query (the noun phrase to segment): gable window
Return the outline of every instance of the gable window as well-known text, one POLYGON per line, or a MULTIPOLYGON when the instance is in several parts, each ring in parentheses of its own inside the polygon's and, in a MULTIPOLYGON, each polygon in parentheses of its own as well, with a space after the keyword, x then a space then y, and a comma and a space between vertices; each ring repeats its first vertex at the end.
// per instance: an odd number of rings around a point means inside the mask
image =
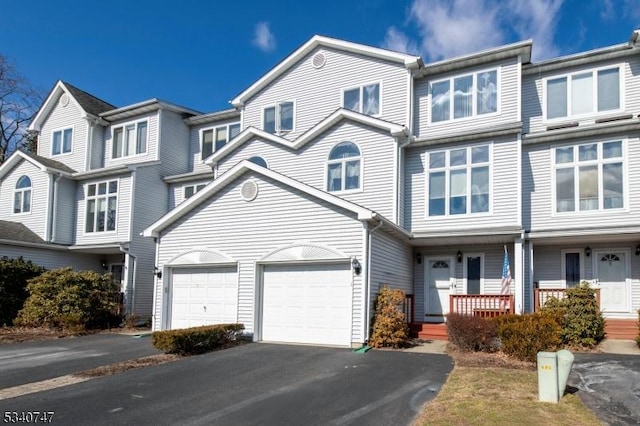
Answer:
POLYGON ((118 194, 118 180, 111 180, 102 182, 90 184, 86 185, 86 211, 85 232, 92 233, 115 231, 116 227, 117 198, 118 194))
POLYGON ((201 134, 201 146, 202 144, 201 153, 201 159, 204 160, 216 151, 220 149, 236 136, 240 133, 240 123, 231 123, 231 124, 219 126, 209 129, 204 129, 201 134))
POLYGON ((431 83, 431 122, 440 122, 498 112, 498 73, 496 69, 473 73, 431 83))
POLYGON ((254 156, 250 158, 247 160, 253 163, 265 168, 268 168, 268 164, 264 158, 260 156, 254 156))
POLYGON ((582 72, 551 78, 545 80, 546 94, 546 119, 553 119, 576 116, 619 110, 621 106, 621 94, 620 67, 613 67, 582 72))
POLYGON ((361 189, 361 156, 360 151, 354 143, 350 142, 341 142, 332 149, 329 155, 327 167, 327 190, 330 192, 335 192, 353 190, 361 189))
POLYGON ((263 108, 263 131, 274 134, 293 131, 294 127, 294 102, 290 101, 282 101, 284 102, 279 102, 274 105, 263 108))
POLYGON ((52 137, 52 155, 58 155, 66 153, 70 153, 72 149, 72 140, 73 132, 71 127, 66 129, 58 130, 53 132, 52 137))
POLYGON ((464 148, 433 152, 428 155, 429 166, 428 173, 428 216, 439 216, 481 213, 489 212, 490 192, 490 145, 483 145, 464 148))
POLYGON ((142 154, 147 152, 147 124, 146 120, 141 122, 128 124, 123 126, 113 128, 112 159, 130 156, 138 154, 142 154))
POLYGON ((207 184, 198 184, 196 185, 188 185, 184 186, 184 199, 188 199, 196 193, 203 189, 206 185, 207 184))
POLYGON ((31 181, 29 177, 23 174, 18 180, 16 184, 14 195, 14 205, 13 214, 30 213, 31 203, 31 192, 32 186, 31 181))
POLYGON ((343 107, 350 110, 369 115, 379 115, 381 110, 380 93, 380 83, 374 83, 376 84, 365 85, 353 88, 343 90, 343 107))
POLYGON ((623 146, 622 141, 610 141, 584 144, 580 145, 554 148, 555 196, 555 212, 564 212, 615 209, 624 207, 623 156, 623 146))

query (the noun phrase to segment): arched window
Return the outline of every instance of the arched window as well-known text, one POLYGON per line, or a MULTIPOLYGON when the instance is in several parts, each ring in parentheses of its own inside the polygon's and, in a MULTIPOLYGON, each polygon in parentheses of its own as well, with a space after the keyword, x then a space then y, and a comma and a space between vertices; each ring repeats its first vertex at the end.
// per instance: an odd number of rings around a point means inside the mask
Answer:
POLYGON ((266 161, 263 157, 259 156, 254 156, 250 158, 249 157, 249 161, 260 166, 268 169, 268 165, 266 161))
POLYGON ((354 143, 350 142, 341 142, 332 149, 329 155, 327 166, 327 191, 334 192, 352 190, 356 190, 361 188, 361 156, 360 151, 354 143))
POLYGON ((30 212, 31 202, 31 181, 29 177, 24 175, 17 180, 14 196, 14 213, 26 213, 30 212))

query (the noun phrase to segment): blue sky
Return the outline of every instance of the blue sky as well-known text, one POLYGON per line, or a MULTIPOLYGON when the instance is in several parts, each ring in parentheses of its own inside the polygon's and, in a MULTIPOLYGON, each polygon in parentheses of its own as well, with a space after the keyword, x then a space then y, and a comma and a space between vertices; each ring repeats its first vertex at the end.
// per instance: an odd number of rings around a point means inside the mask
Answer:
POLYGON ((228 108, 230 100, 315 34, 420 54, 427 62, 530 38, 534 40, 534 61, 626 42, 634 29, 640 27, 640 0, 632 0, 324 0, 320 2, 299 2, 258 0, 214 1, 113 0, 108 2, 94 2, 83 0, 28 0, 29 12, 22 2, 12 1, 3 5, 4 18, 0 27, 0 53, 10 59, 24 76, 35 85, 48 91, 60 78, 119 107, 151 98, 158 98, 205 112, 228 108))

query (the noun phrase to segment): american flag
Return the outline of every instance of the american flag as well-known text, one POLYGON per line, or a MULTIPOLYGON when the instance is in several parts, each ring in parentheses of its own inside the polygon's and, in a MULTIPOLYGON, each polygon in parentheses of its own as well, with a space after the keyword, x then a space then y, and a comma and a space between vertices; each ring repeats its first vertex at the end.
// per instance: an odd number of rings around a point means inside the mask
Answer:
MULTIPOLYGON (((510 294, 511 275, 510 268, 509 259, 507 249, 505 244, 504 249, 504 257, 502 273, 501 290, 501 294, 506 295, 510 294)), ((502 298, 501 303, 501 309, 505 309, 506 305, 506 300, 502 298)))

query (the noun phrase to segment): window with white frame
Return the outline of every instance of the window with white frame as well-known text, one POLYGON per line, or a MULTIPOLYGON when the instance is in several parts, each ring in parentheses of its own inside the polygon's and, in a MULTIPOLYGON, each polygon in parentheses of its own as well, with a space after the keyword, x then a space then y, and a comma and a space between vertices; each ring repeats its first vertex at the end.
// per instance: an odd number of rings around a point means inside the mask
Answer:
POLYGON ((207 184, 198 184, 196 185, 185 185, 184 188, 184 199, 188 199, 196 193, 203 189, 206 185, 207 184))
POLYGON ((86 208, 85 233, 97 233, 102 232, 115 231, 116 227, 117 200, 118 192, 118 180, 110 180, 86 185, 86 208))
POLYGON ((428 216, 441 216, 467 214, 484 213, 489 212, 490 194, 490 144, 463 148, 432 152, 428 156, 428 169, 427 176, 428 198, 427 212, 428 216))
POLYGON ((329 154, 327 166, 327 190, 330 192, 338 192, 343 191, 356 190, 361 188, 361 156, 359 148, 353 142, 341 142, 334 147, 329 154))
POLYGON ((572 146, 558 147, 554 149, 555 199, 555 211, 559 213, 581 211, 616 209, 624 207, 623 156, 623 141, 611 141, 609 142, 596 142, 572 146))
POLYGON ((270 106, 265 107, 263 110, 263 130, 269 133, 275 134, 292 131, 294 130, 294 125, 295 107, 293 101, 283 101, 270 106))
POLYGON ((58 155, 66 153, 70 153, 72 150, 72 144, 73 132, 72 128, 67 128, 65 129, 57 130, 52 133, 52 155, 58 155))
POLYGON ((545 79, 546 99, 546 119, 550 120, 555 119, 614 111, 621 109, 621 75, 620 66, 598 69, 545 79))
POLYGON ((146 121, 139 122, 127 124, 113 128, 112 153, 112 158, 116 159, 117 158, 126 157, 145 153, 147 152, 148 126, 146 121))
POLYGON ((32 191, 32 187, 31 180, 28 176, 24 175, 18 179, 16 185, 14 195, 14 207, 13 212, 14 214, 29 213, 31 208, 32 191))
POLYGON ((498 112, 498 69, 492 69, 455 77, 431 83, 431 122, 440 122, 498 112))
POLYGON ((220 149, 236 136, 240 133, 240 123, 231 123, 224 125, 218 126, 214 128, 206 129, 202 130, 201 135, 201 159, 204 160, 214 152, 220 149))
POLYGON ((380 90, 380 86, 379 82, 374 84, 371 84, 343 90, 343 107, 347 109, 372 116, 379 115, 381 111, 380 90))

